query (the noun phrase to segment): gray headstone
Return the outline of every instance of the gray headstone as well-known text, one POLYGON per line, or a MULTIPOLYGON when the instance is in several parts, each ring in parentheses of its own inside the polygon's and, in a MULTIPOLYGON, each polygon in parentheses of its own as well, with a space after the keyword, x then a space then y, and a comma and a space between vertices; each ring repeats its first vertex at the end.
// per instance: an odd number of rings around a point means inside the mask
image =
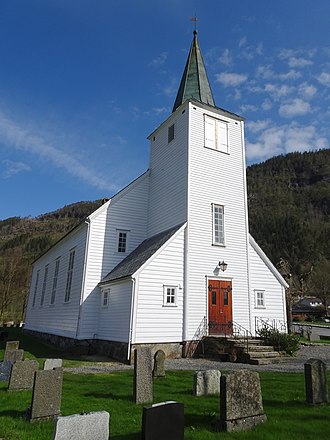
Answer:
POLYGON ((23 361, 18 361, 14 363, 12 367, 11 372, 10 378, 8 386, 8 391, 28 390, 33 388, 35 371, 36 372, 40 366, 36 360, 25 360, 23 361))
POLYGON ((9 361, 2 361, 4 362, 0 362, 0 381, 8 381, 10 377, 12 367, 12 363, 9 361))
POLYGON ((326 364, 322 361, 318 359, 310 359, 304 364, 305 380, 306 398, 306 402, 310 404, 320 404, 328 402, 328 390, 327 377, 326 364))
POLYGON ((153 376, 156 377, 165 377, 165 356, 166 358, 164 351, 160 350, 159 350, 155 353, 154 360, 154 365, 153 376))
POLYGON ((194 375, 193 394, 196 396, 211 395, 220 393, 220 384, 221 372, 218 370, 208 370, 204 371, 196 371, 194 375))
POLYGON ((40 370, 35 373, 35 376, 30 414, 30 420, 31 422, 42 419, 48 419, 61 414, 60 411, 62 391, 63 375, 63 370, 59 367, 58 369, 48 370, 40 370))
POLYGON ((109 422, 110 416, 108 412, 104 411, 94 412, 83 414, 78 414, 62 417, 57 417, 55 421, 55 426, 53 434, 53 440, 109 440, 109 422))
POLYGON ((5 351, 10 350, 17 350, 19 347, 19 341, 8 341, 7 340, 6 345, 5 351))
POLYGON ((13 364, 18 361, 22 361, 23 359, 24 354, 24 350, 20 349, 16 349, 12 350, 6 350, 4 358, 4 361, 9 361, 13 364))
POLYGON ((61 368, 62 366, 62 359, 46 359, 44 365, 44 370, 51 370, 55 368, 61 368))
POLYGON ((142 403, 153 402, 153 390, 152 367, 152 358, 150 349, 146 347, 142 347, 135 350, 134 353, 134 370, 133 393, 133 398, 134 402, 138 404, 142 403))
POLYGON ((230 432, 246 430, 266 421, 267 419, 263 409, 262 397, 260 384, 259 373, 245 370, 241 370, 222 375, 220 382, 220 429, 230 432))
POLYGON ((143 408, 142 425, 142 440, 184 440, 184 406, 182 403, 172 402, 164 402, 143 408))

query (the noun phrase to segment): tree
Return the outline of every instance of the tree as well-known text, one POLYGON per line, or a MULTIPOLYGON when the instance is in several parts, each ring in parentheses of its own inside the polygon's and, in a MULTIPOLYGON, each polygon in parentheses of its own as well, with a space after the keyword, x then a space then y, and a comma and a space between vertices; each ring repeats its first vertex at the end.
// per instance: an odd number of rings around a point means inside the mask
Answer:
POLYGON ((316 266, 313 272, 311 280, 311 286, 314 293, 322 302, 323 306, 325 307, 325 311, 328 316, 328 305, 330 301, 330 260, 323 260, 316 266))

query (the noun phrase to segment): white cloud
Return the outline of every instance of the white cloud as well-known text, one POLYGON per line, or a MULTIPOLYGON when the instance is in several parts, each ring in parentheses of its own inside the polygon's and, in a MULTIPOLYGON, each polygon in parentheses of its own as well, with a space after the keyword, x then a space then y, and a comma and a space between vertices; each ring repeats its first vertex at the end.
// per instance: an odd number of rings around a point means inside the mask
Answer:
POLYGON ((262 105, 261 106, 264 111, 266 111, 270 110, 273 106, 273 104, 271 100, 267 98, 262 102, 262 105))
POLYGON ((150 65, 154 67, 158 67, 162 65, 166 62, 168 55, 168 53, 166 52, 162 52, 159 56, 153 59, 150 63, 150 65))
POLYGON ((108 182, 105 176, 100 176, 99 172, 93 172, 90 166, 90 164, 86 165, 66 152, 52 145, 39 134, 31 129, 27 129, 13 121, 7 118, 4 114, 0 113, 0 141, 8 146, 18 150, 23 150, 27 152, 38 156, 50 162, 55 166, 64 170, 73 176, 78 178, 99 189, 110 191, 117 191, 118 188, 108 182))
POLYGON ((250 112, 254 112, 258 110, 258 108, 254 105, 248 104, 244 104, 240 106, 240 112, 243 113, 250 112))
POLYGON ((288 63, 289 67, 294 68, 299 68, 307 66, 312 64, 314 63, 310 60, 304 58, 290 57, 288 61, 288 63))
POLYGON ((241 38, 238 43, 238 47, 240 48, 246 45, 247 41, 247 37, 245 36, 241 38))
POLYGON ((219 60, 222 64, 226 66, 230 66, 232 64, 233 60, 231 53, 229 49, 225 49, 221 55, 220 54, 219 60))
POLYGON ((271 122, 268 118, 267 120, 263 120, 251 121, 246 124, 247 130, 253 133, 257 133, 264 130, 270 125, 271 122))
POLYGON ((316 79, 323 85, 330 87, 330 73, 326 72, 323 72, 319 75, 318 75, 316 79))
POLYGON ((292 80, 300 78, 302 75, 301 73, 296 71, 296 70, 291 69, 291 70, 285 73, 279 74, 276 75, 276 79, 277 78, 280 80, 284 81, 288 80, 292 80))
POLYGON ((247 81, 248 76, 244 74, 232 73, 228 73, 224 72, 216 75, 216 82, 222 83, 225 87, 233 87, 238 86, 247 81))
POLYGON ((262 66, 258 66, 256 72, 256 76, 262 79, 267 80, 273 79, 283 81, 292 80, 300 78, 302 76, 301 73, 296 71, 297 70, 292 69, 285 73, 278 73, 274 72, 271 65, 260 65, 262 66))
POLYGON ((269 93, 272 97, 273 99, 277 101, 282 99, 286 97, 291 94, 294 90, 295 89, 291 86, 285 85, 280 85, 280 86, 277 84, 267 83, 264 88, 264 92, 269 93))
POLYGON ((299 98, 295 98, 290 102, 280 105, 279 112, 280 116, 290 118, 290 117, 299 116, 305 115, 311 111, 311 108, 309 103, 299 98))
MULTIPOLYGON (((326 148, 328 145, 327 139, 321 135, 319 133, 315 126, 301 126, 295 123, 271 127, 262 130, 252 143, 248 138, 246 143, 247 155, 247 160, 256 162, 265 160, 275 155, 284 154, 295 151, 305 151, 315 149, 326 148)), ((249 138, 249 133, 247 137, 249 138)))
POLYGON ((31 171, 31 167, 28 165, 20 161, 3 160, 2 162, 5 166, 6 168, 4 172, 3 170, 2 177, 5 179, 10 178, 19 173, 23 171, 31 171))
POLYGON ((298 93, 306 99, 311 99, 317 92, 317 88, 314 86, 305 82, 301 84, 300 84, 298 88, 298 93))

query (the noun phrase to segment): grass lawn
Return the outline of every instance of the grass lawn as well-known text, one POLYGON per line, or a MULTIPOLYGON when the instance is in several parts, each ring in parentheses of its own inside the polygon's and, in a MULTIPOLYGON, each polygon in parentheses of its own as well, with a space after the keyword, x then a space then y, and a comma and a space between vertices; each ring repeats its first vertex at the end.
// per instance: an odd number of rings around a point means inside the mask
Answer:
MULTIPOLYGON (((330 431, 330 404, 314 407, 305 405, 304 375, 300 373, 278 373, 264 372, 260 373, 265 413, 269 419, 265 425, 259 426, 253 430, 235 434, 215 433, 213 428, 219 416, 219 397, 194 397, 191 392, 193 372, 185 371, 167 372, 166 377, 154 381, 154 402, 173 400, 185 403, 185 440, 243 439, 277 439, 281 440, 327 438, 330 431)), ((110 412, 110 428, 111 440, 135 440, 140 439, 142 409, 143 405, 135 405, 132 401, 132 393, 133 371, 125 371, 108 374, 86 375, 77 375, 65 373, 64 378, 61 410, 63 415, 102 410, 110 412)), ((0 382, 0 437, 9 440, 48 440, 52 439, 53 421, 31 424, 23 417, 31 402, 32 391, 7 392, 7 383, 0 382)), ((31 339, 21 342, 21 347, 28 351, 25 357, 34 358, 56 357, 60 355, 57 351, 53 352, 46 347, 31 339), (25 342, 33 345, 25 345, 25 342)), ((0 349, 0 360, 2 354, 0 349)), ((330 373, 328 379, 330 384, 330 373)))

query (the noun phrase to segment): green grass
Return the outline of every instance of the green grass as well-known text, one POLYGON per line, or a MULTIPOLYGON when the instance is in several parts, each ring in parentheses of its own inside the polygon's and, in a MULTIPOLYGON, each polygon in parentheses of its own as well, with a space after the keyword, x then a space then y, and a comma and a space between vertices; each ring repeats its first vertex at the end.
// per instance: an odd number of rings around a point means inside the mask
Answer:
MULTIPOLYGON (((264 407, 269 422, 250 431, 232 434, 219 433, 213 432, 219 415, 219 396, 197 397, 192 396, 192 384, 193 372, 185 371, 167 372, 166 377, 154 381, 154 403, 172 399, 185 404, 185 440, 213 440, 224 439, 253 440, 257 439, 270 440, 305 439, 326 438, 330 430, 329 404, 313 407, 305 404, 304 377, 302 373, 280 373, 264 372, 260 373, 264 407)), ((132 393, 133 371, 124 371, 109 374, 79 375, 65 373, 64 377, 61 409, 62 415, 104 410, 110 412, 110 431, 112 440, 140 440, 142 405, 135 405, 132 401, 132 393)), ((32 391, 7 392, 7 383, 0 382, 0 437, 9 440, 51 440, 54 425, 52 421, 30 424, 25 418, 26 411, 31 403, 32 391)), ((66 357, 64 364, 68 366, 79 365, 86 362, 80 359, 76 360, 62 352, 54 349, 23 333, 18 329, 10 329, 12 339, 19 339, 21 348, 25 349, 26 358, 38 359, 41 365, 45 357, 66 357)), ((4 343, 0 343, 0 359, 2 359, 4 343)), ((330 384, 330 373, 328 379, 330 384)))

